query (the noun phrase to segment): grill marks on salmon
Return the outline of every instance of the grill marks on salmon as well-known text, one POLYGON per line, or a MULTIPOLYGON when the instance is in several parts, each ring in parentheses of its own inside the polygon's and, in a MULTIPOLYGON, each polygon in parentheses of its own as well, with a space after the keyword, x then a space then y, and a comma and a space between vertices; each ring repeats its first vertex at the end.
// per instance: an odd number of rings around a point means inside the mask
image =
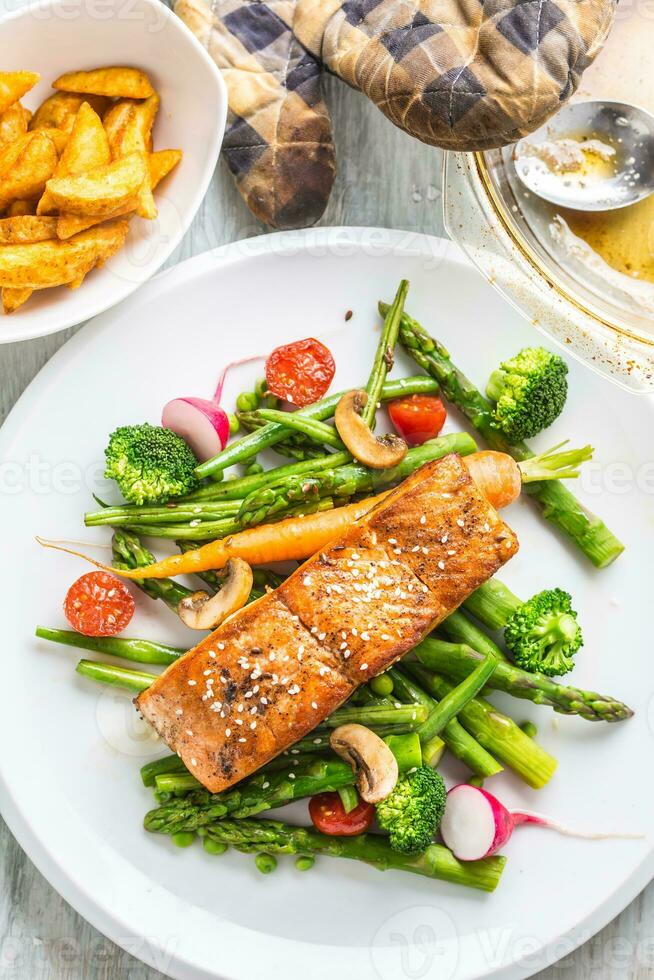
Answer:
POLYGON ((438 615, 439 605, 427 586, 393 555, 389 555, 368 528, 355 525, 345 537, 307 562, 278 588, 277 594, 291 611, 298 615, 304 626, 341 660, 343 672, 357 685, 377 674, 423 638, 438 615))
POLYGON ((302 737, 352 694, 355 685, 342 673, 340 660, 302 625, 299 620, 273 592, 245 608, 172 666, 136 700, 140 711, 205 786, 215 792, 232 784, 302 737))
POLYGON ((352 693, 356 686, 380 672, 409 650, 517 551, 517 538, 479 491, 459 457, 449 456, 422 467, 330 546, 303 564, 279 589, 242 610, 173 665, 136 700, 140 711, 196 776, 211 792, 219 792, 248 775, 313 729, 352 693))

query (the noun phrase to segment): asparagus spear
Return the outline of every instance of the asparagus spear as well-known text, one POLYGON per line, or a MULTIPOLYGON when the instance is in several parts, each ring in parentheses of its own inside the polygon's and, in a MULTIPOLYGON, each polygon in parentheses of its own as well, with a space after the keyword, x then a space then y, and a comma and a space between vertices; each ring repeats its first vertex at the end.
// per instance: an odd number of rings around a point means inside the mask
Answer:
POLYGON ((201 501, 184 504, 124 505, 106 508, 85 514, 84 521, 86 526, 119 525, 143 526, 143 533, 147 533, 147 526, 151 524, 181 523, 199 520, 204 521, 212 521, 223 520, 237 515, 242 501, 236 500, 201 501))
MULTIPOLYGON (((457 719, 451 719, 441 732, 443 741, 456 757, 460 759, 478 776, 488 777, 502 771, 502 767, 484 747, 470 734, 462 726, 457 719)), ((432 713, 438 708, 437 702, 417 683, 402 671, 392 668, 394 691, 400 698, 423 704, 432 713)), ((430 764, 429 756, 434 736, 428 720, 417 730, 423 745, 423 757, 430 764)))
POLYGON ((496 578, 492 578, 480 586, 464 603, 466 609, 491 630, 499 630, 504 628, 511 615, 518 610, 523 603, 510 589, 496 578))
MULTIPOLYGON (((508 453, 519 462, 528 460, 535 455, 524 442, 510 444, 493 423, 493 406, 456 366, 445 348, 428 334, 414 319, 403 313, 400 331, 401 343, 416 362, 439 383, 446 398, 462 410, 475 428, 492 448, 508 453)), ((596 567, 603 568, 613 561, 624 551, 624 546, 607 527, 601 519, 586 509, 560 481, 530 483, 524 489, 535 499, 546 518, 574 542, 596 567)), ((382 315, 388 307, 381 302, 379 306, 382 315)))
MULTIPOLYGON (((214 477, 230 466, 249 459, 265 449, 287 438, 290 430, 284 425, 271 423, 230 444, 215 457, 201 464, 196 471, 197 478, 214 477)), ((414 376, 385 383, 381 392, 381 400, 388 400, 411 394, 432 394, 438 391, 438 384, 429 378, 414 376)), ((337 405, 344 392, 338 392, 298 411, 306 418, 323 421, 333 416, 337 405)))
MULTIPOLYGON (((115 567, 132 569, 151 564, 155 559, 151 552, 144 547, 137 536, 124 529, 116 529, 113 534, 112 547, 115 567)), ((167 578, 160 579, 133 580, 136 585, 151 598, 163 600, 175 613, 181 600, 191 594, 193 591, 167 578)))
MULTIPOLYGON (((237 518, 226 518, 215 522, 195 522, 185 525, 147 525, 147 535, 154 537, 190 540, 198 542, 220 539, 236 533, 244 529, 242 521, 237 518)), ((281 520, 291 516, 308 514, 333 509, 334 503, 330 496, 315 500, 308 500, 303 503, 282 511, 275 515, 277 520, 281 520)), ((126 530, 132 530, 132 525, 126 525, 126 530)))
MULTIPOLYGON (((318 457, 280 466, 264 472, 225 481, 221 483, 213 483, 199 489, 176 502, 180 505, 196 502, 230 500, 241 500, 251 493, 295 476, 310 475, 325 469, 332 469, 350 462, 352 458, 348 452, 322 454, 318 457)), ((125 510, 136 510, 138 505, 126 505, 125 510)))
POLYGON ((173 754, 150 762, 141 767, 140 774, 144 787, 154 786, 156 777, 165 774, 187 774, 188 770, 183 762, 178 756, 173 754))
POLYGON ((334 428, 324 422, 307 418, 298 413, 290 413, 269 409, 258 409, 253 414, 268 423, 277 423, 285 426, 293 431, 301 434, 321 446, 328 446, 340 451, 346 451, 343 444, 334 428))
MULTIPOLYGON (((494 671, 497 663, 496 658, 490 655, 484 658, 470 674, 466 677, 441 700, 429 715, 421 730, 422 737, 426 740, 440 733, 460 712, 465 706, 484 686, 494 671)), ((391 674, 395 683, 396 677, 398 681, 398 687, 408 692, 408 686, 401 672, 393 670, 391 674)))
MULTIPOLYGON (((321 725, 308 735, 294 744, 291 749, 281 754, 292 756, 294 752, 300 753, 309 752, 323 752, 329 748, 331 729, 321 725)), ((420 724, 417 719, 408 723, 402 724, 367 724, 381 739, 391 736, 404 735, 418 730, 420 724)))
MULTIPOLYGON (((629 718, 634 714, 628 706, 610 697, 561 684, 542 674, 524 671, 508 663, 497 663, 494 671, 487 683, 487 688, 504 691, 513 696, 551 707, 554 711, 564 714, 578 715, 590 721, 618 722, 629 718)), ((415 648, 416 655, 425 666, 458 682, 484 660, 484 654, 463 643, 452 643, 431 637, 425 640, 415 648)))
MULTIPOLYGON (((180 758, 176 755, 170 755, 146 764, 140 770, 141 777, 145 786, 152 786, 157 785, 157 789, 172 793, 187 792, 191 789, 202 789, 201 783, 193 777, 180 758)), ((316 746, 312 752, 287 751, 276 757, 258 770, 257 774, 284 770, 289 771, 295 767, 314 761, 317 756, 324 755, 324 750, 316 746)), ((410 744, 402 741, 403 751, 405 756, 410 748, 410 744)), ((393 736, 398 740, 404 740, 413 736, 393 736)))
MULTIPOLYGON (((301 432, 289 430, 290 434, 284 439, 270 447, 276 454, 300 461, 307 461, 313 459, 321 459, 324 454, 324 448, 319 444, 305 436, 301 432)), ((259 415, 255 409, 245 412, 238 412, 237 417, 243 428, 250 432, 264 427, 269 423, 259 415)), ((283 413, 285 420, 287 415, 296 413, 283 413)), ((203 490, 209 491, 209 486, 203 490)))
POLYGON ((171 834, 196 830, 226 816, 242 818, 324 792, 335 791, 341 787, 355 785, 355 775, 351 765, 337 758, 329 759, 316 758, 304 765, 296 767, 290 772, 288 764, 283 771, 259 773, 240 783, 237 787, 218 794, 211 794, 205 790, 199 790, 148 812, 144 819, 144 828, 151 832, 171 834))
POLYGON ((408 280, 401 280, 392 305, 386 312, 380 340, 377 346, 375 356, 366 388, 368 397, 362 413, 362 417, 370 429, 374 428, 374 424, 377 407, 385 380, 393 365, 395 348, 398 338, 401 318, 409 285, 408 280))
POLYGON ((139 693, 149 687, 156 679, 157 675, 116 666, 99 662, 81 659, 75 669, 78 673, 95 681, 118 687, 132 692, 139 693))
POLYGON ((374 728, 387 725, 407 725, 416 730, 428 718, 429 710, 425 705, 417 703, 399 705, 391 704, 389 706, 376 704, 357 706, 347 704, 333 712, 322 724, 330 729, 334 729, 344 724, 355 723, 374 728))
POLYGON ((261 523, 278 513, 284 511, 295 502, 303 500, 309 501, 329 495, 340 500, 347 499, 356 494, 373 493, 382 488, 391 486, 400 482, 425 463, 453 452, 463 456, 475 452, 477 448, 473 438, 462 432, 439 437, 409 450, 402 462, 393 468, 375 471, 357 463, 346 464, 333 470, 324 470, 315 474, 286 479, 277 486, 269 486, 246 497, 242 504, 238 518, 246 526, 261 523))
MULTIPOLYGON (((458 717, 463 726, 476 740, 510 768, 533 788, 540 788, 548 782, 557 767, 557 761, 523 732, 513 720, 502 714, 487 701, 481 698, 474 698, 460 710, 458 717)), ((441 700, 453 690, 453 684, 419 664, 409 663, 405 666, 430 693, 441 700)))
POLYGON ((490 654, 500 661, 506 661, 507 659, 504 653, 496 643, 464 614, 460 610, 456 610, 440 624, 439 629, 453 642, 467 644, 485 656, 490 654))
POLYGON ((154 777, 155 793, 155 797, 161 805, 170 802, 171 798, 178 798, 196 790, 200 790, 204 787, 189 771, 179 772, 163 773, 154 777))
POLYGON ((460 862, 442 845, 432 844, 421 854, 411 855, 393 850, 387 839, 379 835, 366 834, 350 837, 327 836, 308 828, 293 827, 276 821, 260 819, 232 820, 217 820, 206 827, 207 836, 216 841, 233 845, 239 850, 246 852, 266 852, 290 854, 322 854, 362 861, 382 870, 392 869, 405 871, 486 891, 492 891, 497 887, 506 859, 500 855, 473 862, 460 862))
POLYGON ((35 632, 37 637, 61 644, 89 650, 99 653, 111 655, 134 662, 167 665, 173 662, 186 651, 182 649, 142 639, 119 637, 89 637, 74 631, 38 626, 35 632))

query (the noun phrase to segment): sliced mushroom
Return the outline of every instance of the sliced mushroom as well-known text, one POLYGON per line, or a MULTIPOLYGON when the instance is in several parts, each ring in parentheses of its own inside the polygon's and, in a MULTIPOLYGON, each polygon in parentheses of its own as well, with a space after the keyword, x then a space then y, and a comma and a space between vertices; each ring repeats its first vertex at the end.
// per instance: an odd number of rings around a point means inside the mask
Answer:
POLYGON ((335 729, 330 736, 330 745, 339 756, 351 764, 357 777, 356 784, 360 795, 366 802, 377 803, 384 799, 391 793, 397 782, 399 775, 397 760, 390 749, 379 736, 364 726, 357 724, 345 724, 335 729))
POLYGON ((335 413, 335 425, 341 439, 352 455, 367 466, 374 469, 386 469, 399 464, 407 454, 408 447, 405 441, 398 436, 390 434, 377 438, 359 414, 367 402, 368 396, 366 390, 354 390, 343 395, 339 401, 335 413))
POLYGON ((250 566, 240 558, 232 558, 227 563, 223 587, 213 597, 203 591, 196 592, 180 601, 178 611, 180 618, 189 628, 199 630, 213 629, 223 622, 232 614, 244 606, 248 599, 252 588, 253 576, 250 566))

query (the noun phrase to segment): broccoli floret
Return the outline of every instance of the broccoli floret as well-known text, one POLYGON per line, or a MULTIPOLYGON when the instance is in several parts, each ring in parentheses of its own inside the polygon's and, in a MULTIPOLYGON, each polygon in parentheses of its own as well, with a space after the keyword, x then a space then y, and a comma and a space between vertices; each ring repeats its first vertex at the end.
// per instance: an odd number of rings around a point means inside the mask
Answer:
POLYGON ((551 676, 558 676, 566 673, 574 667, 573 657, 583 644, 582 630, 577 621, 577 615, 571 606, 571 596, 561 589, 543 590, 523 604, 510 616, 504 631, 505 642, 516 664, 527 671, 538 672, 551 676))
POLYGON ((561 413, 565 404, 568 389, 567 378, 568 369, 561 357, 542 348, 525 348, 514 357, 500 364, 500 368, 491 375, 487 387, 487 394, 490 400, 495 403, 494 423, 510 441, 516 442, 533 437, 551 425, 561 413))
POLYGON ((430 767, 423 765, 412 772, 400 778, 390 795, 376 806, 376 815, 380 827, 388 832, 390 843, 393 849, 409 854, 423 851, 429 846, 440 823, 444 812, 446 797, 445 785, 441 776, 430 767))
POLYGON ((163 503, 172 498, 182 496, 195 488, 197 480, 194 474, 197 461, 192 451, 182 438, 171 430, 144 423, 139 425, 120 427, 111 434, 105 451, 106 461, 105 477, 117 482, 126 500, 134 504, 163 503))

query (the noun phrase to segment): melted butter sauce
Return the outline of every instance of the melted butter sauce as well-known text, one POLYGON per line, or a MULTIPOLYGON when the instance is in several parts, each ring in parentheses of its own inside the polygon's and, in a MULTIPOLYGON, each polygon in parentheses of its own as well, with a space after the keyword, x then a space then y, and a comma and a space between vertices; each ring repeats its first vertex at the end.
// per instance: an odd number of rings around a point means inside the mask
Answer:
POLYGON ((612 267, 625 275, 654 283, 654 196, 625 208, 608 212, 589 213, 560 209, 560 213, 574 234, 581 238, 612 267))
MULTIPOLYGON (((604 49, 584 76, 577 99, 612 99, 634 103, 654 114, 654 73, 651 67, 651 52, 654 39, 654 22, 643 15, 638 8, 626 7, 617 11, 616 19, 604 49)), ((613 211, 592 213, 560 209, 560 213, 574 234, 581 238, 613 268, 630 277, 654 283, 654 196, 625 208, 613 211)), ((586 154, 590 166, 606 167, 606 161, 586 154)), ((594 178, 601 175, 594 171, 594 178)))

